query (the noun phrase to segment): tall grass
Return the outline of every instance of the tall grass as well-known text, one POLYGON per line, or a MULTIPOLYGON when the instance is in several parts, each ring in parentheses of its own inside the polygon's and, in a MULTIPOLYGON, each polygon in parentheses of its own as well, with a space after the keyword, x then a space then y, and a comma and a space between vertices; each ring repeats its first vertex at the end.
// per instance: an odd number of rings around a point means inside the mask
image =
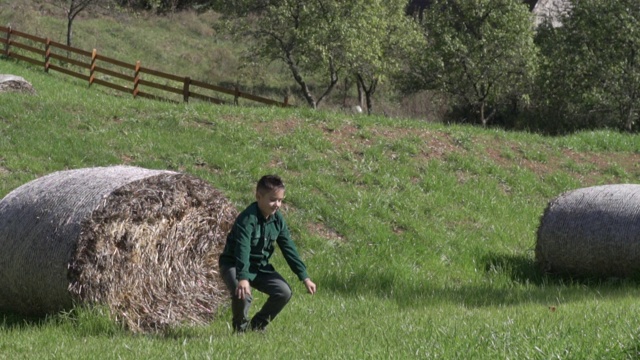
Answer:
MULTIPOLYGON (((38 95, 0 94, 0 196, 35 178, 63 169, 121 164, 187 172, 207 180, 241 208, 253 200, 252 190, 259 175, 278 172, 288 185, 284 213, 319 291, 309 297, 278 255, 273 262, 291 283, 296 296, 265 333, 232 334, 227 306, 209 326, 177 328, 164 335, 133 335, 113 324, 101 308, 83 309, 36 320, 9 313, 0 314, 0 359, 161 358, 300 358, 557 359, 633 359, 640 356, 640 309, 637 282, 622 279, 586 280, 559 279, 538 274, 533 267, 533 250, 538 222, 548 201, 565 190, 605 183, 637 182, 640 175, 640 139, 635 135, 604 131, 555 138, 462 126, 443 126, 408 120, 338 114, 305 109, 249 108, 198 103, 178 105, 110 95, 94 87, 12 61, 0 60, 0 72, 22 76, 33 83, 38 95)), ((256 294, 255 307, 261 306, 265 296, 256 294)))

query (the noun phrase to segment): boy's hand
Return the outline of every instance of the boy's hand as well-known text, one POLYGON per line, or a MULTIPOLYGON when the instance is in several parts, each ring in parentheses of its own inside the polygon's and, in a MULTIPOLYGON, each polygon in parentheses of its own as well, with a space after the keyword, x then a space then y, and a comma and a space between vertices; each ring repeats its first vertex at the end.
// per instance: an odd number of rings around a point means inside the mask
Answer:
POLYGON ((308 278, 304 280, 305 287, 307 288, 308 293, 312 295, 316 293, 316 284, 312 282, 310 278, 308 278))
POLYGON ((238 282, 238 285, 236 289, 236 295, 239 299, 243 299, 247 296, 251 296, 251 288, 248 280, 244 279, 238 282))

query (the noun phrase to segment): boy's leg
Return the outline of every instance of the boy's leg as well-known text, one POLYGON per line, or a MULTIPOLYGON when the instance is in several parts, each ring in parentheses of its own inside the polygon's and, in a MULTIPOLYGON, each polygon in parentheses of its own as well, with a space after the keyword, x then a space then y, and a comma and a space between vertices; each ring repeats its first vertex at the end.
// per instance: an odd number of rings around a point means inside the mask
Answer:
POLYGON ((248 315, 252 300, 252 296, 248 295, 243 299, 238 299, 238 297, 234 295, 238 284, 236 277, 236 267, 221 267, 221 272, 224 283, 231 294, 231 305, 233 317, 232 322, 235 331, 242 332, 247 330, 249 326, 249 317, 248 315))
POLYGON ((255 315, 251 321, 251 329, 262 330, 276 317, 289 301, 292 295, 291 288, 281 275, 275 271, 271 273, 260 273, 252 283, 252 287, 268 295, 269 296, 267 300, 260 311, 255 315))

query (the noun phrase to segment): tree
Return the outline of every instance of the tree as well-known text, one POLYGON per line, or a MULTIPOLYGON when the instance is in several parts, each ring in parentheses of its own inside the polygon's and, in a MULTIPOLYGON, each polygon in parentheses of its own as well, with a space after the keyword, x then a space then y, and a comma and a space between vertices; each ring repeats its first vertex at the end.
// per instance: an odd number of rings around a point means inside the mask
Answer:
POLYGON ((371 115, 373 108, 373 97, 379 83, 399 71, 406 61, 406 55, 411 48, 421 41, 420 34, 415 22, 405 15, 406 0, 370 0, 366 1, 351 1, 352 8, 360 10, 354 12, 356 16, 346 23, 344 31, 348 40, 346 50, 350 72, 354 73, 358 86, 359 92, 365 94, 367 113, 371 115))
POLYGON ((67 46, 72 46, 73 30, 72 32, 73 23, 78 14, 84 10, 93 3, 96 3, 101 0, 59 0, 60 3, 65 6, 65 10, 67 18, 67 27, 66 42, 67 46))
POLYGON ((282 61, 289 70, 307 103, 314 109, 331 92, 337 83, 344 64, 339 57, 339 52, 335 50, 342 42, 335 30, 334 24, 336 13, 334 9, 337 5, 333 0, 265 0, 261 1, 237 0, 235 1, 222 1, 213 7, 224 14, 227 21, 227 30, 241 41, 247 38, 251 44, 246 62, 261 62, 282 61), (318 75, 322 85, 311 86, 314 75, 318 75))
POLYGON ((574 0, 569 12, 561 16, 559 21, 563 26, 553 28, 549 23, 542 24, 539 30, 538 39, 544 60, 539 83, 540 93, 539 103, 546 115, 556 120, 556 131, 569 131, 587 128, 616 127, 629 131, 637 129, 640 109, 640 3, 636 0, 601 1, 595 0, 574 0))
POLYGON ((391 47, 389 43, 389 33, 402 24, 404 18, 402 11, 406 5, 404 0, 383 1, 345 0, 238 0, 234 1, 221 1, 213 7, 227 16, 233 33, 249 36, 253 45, 250 54, 252 60, 258 59, 264 62, 283 61, 310 107, 315 108, 333 91, 341 76, 354 73, 370 99, 378 83, 388 70, 397 66, 397 60, 392 59, 391 47))
POLYGON ((434 0, 431 5, 424 13, 422 23, 427 44, 425 49, 419 49, 411 63, 403 87, 407 91, 433 90, 448 94, 456 106, 470 110, 471 120, 486 126, 496 114, 501 106, 516 98, 526 98, 526 85, 535 74, 537 62, 537 49, 534 43, 534 32, 531 16, 526 5, 520 0, 434 0))

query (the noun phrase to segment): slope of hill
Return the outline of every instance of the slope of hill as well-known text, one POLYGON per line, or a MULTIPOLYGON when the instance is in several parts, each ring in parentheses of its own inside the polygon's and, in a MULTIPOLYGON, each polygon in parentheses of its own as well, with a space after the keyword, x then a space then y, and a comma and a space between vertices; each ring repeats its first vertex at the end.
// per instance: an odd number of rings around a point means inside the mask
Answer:
MULTIPOLYGON (((83 317, 55 316, 43 322, 32 322, 12 314, 0 314, 1 354, 16 358, 40 357, 73 358, 193 358, 248 356, 267 358, 412 358, 632 358, 638 351, 639 288, 631 280, 576 281, 543 276, 533 268, 533 249, 538 221, 548 201, 566 190, 599 184, 637 182, 640 177, 640 136, 607 131, 587 132, 556 138, 463 126, 444 126, 409 120, 350 115, 305 109, 247 108, 199 103, 177 105, 106 94, 58 74, 48 74, 21 63, 0 59, 0 72, 21 76, 32 83, 38 95, 0 93, 0 197, 27 181, 57 170, 115 164, 184 171, 202 178, 224 192, 240 208, 253 200, 253 186, 260 174, 279 173, 289 185, 283 211, 320 292, 310 299, 288 271, 280 255, 274 262, 292 284, 296 297, 267 333, 236 337, 228 330, 229 312, 225 311, 207 328, 178 330, 170 336, 135 337, 106 325, 96 313, 83 317)), ((257 294, 256 307, 265 300, 257 294)))

